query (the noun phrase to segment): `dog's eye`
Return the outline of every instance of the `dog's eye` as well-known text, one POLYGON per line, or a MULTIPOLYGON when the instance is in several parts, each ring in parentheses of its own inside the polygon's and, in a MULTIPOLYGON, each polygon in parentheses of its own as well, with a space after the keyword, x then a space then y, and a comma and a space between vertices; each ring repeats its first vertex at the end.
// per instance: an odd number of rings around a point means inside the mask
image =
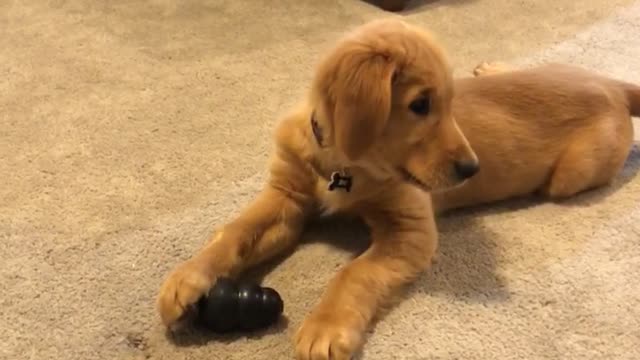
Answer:
POLYGON ((410 103, 409 108, 411 111, 418 115, 424 116, 429 114, 430 109, 430 105, 431 105, 429 97, 421 97, 419 98, 414 100, 410 103))

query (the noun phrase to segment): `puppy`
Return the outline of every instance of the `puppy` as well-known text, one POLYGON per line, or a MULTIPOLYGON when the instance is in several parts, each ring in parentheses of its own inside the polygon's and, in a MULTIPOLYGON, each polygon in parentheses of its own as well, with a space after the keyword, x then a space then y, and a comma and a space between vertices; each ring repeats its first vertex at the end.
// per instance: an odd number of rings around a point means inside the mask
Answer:
POLYGON ((574 68, 556 65, 518 71, 487 65, 477 68, 478 77, 454 81, 445 53, 427 32, 396 20, 377 20, 362 26, 345 36, 319 63, 308 96, 281 121, 275 132, 275 146, 269 166, 270 175, 261 192, 237 217, 220 228, 205 247, 171 272, 160 289, 157 306, 162 320, 169 327, 176 325, 219 276, 235 276, 295 245, 309 217, 341 211, 361 216, 370 228, 372 242, 369 249, 342 269, 331 281, 321 299, 296 332, 294 342, 296 359, 349 359, 360 347, 365 331, 381 308, 401 289, 429 266, 438 245, 434 212, 519 196, 541 191, 553 197, 564 197, 609 182, 621 168, 631 146, 632 130, 628 115, 640 113, 640 88, 574 68))
POLYGON ((633 126, 629 116, 640 116, 640 87, 599 75, 581 68, 558 64, 549 64, 527 69, 517 70, 504 63, 483 63, 475 69, 476 78, 458 79, 455 83, 455 95, 452 106, 454 116, 479 158, 481 169, 475 176, 461 186, 433 193, 434 206, 439 212, 461 207, 484 204, 510 198, 538 194, 558 200, 610 183, 622 168, 633 143, 633 126))
POLYGON ((295 336, 295 354, 297 359, 350 359, 362 343, 363 335, 374 317, 396 292, 415 278, 429 266, 437 247, 437 233, 428 191, 459 185, 478 171, 478 160, 456 123, 452 111, 453 84, 452 71, 444 52, 426 31, 396 20, 377 20, 361 26, 345 36, 318 64, 308 96, 280 122, 275 132, 275 145, 269 166, 269 177, 260 193, 239 215, 216 231, 210 242, 191 258, 176 267, 168 276, 161 287, 158 299, 158 311, 164 324, 173 327, 220 276, 237 276, 247 269, 295 245, 310 217, 339 211, 358 215, 370 226, 371 245, 364 253, 344 267, 332 280, 319 302, 302 323, 295 336))

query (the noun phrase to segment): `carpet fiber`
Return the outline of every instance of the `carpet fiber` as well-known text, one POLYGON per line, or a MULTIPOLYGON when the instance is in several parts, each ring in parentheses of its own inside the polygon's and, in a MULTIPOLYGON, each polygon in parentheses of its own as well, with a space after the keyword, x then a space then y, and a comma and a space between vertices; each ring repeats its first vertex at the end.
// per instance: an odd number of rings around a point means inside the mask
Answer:
MULTIPOLYGON (((363 231, 357 225, 332 222, 317 225, 305 235, 301 247, 265 277, 265 283, 278 289, 284 298, 287 321, 266 333, 216 338, 196 335, 171 339, 164 333, 153 307, 157 290, 168 270, 197 250, 206 240, 213 227, 235 215, 260 189, 274 122, 306 91, 315 60, 344 31, 373 18, 399 16, 433 30, 449 51, 460 75, 480 61, 497 59, 524 65, 549 60, 579 64, 640 83, 640 3, 630 0, 538 1, 486 0, 446 0, 417 3, 400 15, 393 16, 359 0, 320 1, 306 0, 263 1, 165 0, 6 0, 0 2, 0 328, 0 359, 92 360, 97 359, 202 359, 219 360, 287 359, 292 353, 290 337, 320 295, 329 279, 363 242, 363 231)), ((414 285, 405 299, 369 335, 362 359, 640 359, 640 174, 640 150, 635 149, 616 185, 583 195, 563 204, 514 202, 453 214, 440 220, 441 246, 437 264, 414 285)))

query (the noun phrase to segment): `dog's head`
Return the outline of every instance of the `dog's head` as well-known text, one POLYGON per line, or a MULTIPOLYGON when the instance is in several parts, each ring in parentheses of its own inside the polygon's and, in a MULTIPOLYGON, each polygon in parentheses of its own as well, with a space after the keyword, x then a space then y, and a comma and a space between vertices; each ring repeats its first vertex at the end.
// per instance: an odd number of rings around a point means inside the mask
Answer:
POLYGON ((375 20, 360 27, 348 35, 320 62, 314 79, 311 98, 315 117, 322 128, 327 144, 349 163, 364 167, 417 184, 427 190, 437 190, 457 185, 475 174, 478 169, 478 160, 452 115, 453 80, 452 73, 444 52, 426 31, 397 20, 375 20))

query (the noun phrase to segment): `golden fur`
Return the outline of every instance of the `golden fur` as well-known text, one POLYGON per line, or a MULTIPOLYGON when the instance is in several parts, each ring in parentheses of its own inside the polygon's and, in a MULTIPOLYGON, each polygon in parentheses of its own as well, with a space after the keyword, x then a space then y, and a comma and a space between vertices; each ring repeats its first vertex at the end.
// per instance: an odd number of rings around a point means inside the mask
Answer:
POLYGON ((368 250, 344 267, 332 280, 321 299, 299 328, 294 339, 296 359, 349 359, 361 345, 365 331, 382 308, 402 286, 408 284, 429 266, 439 243, 430 194, 438 211, 532 193, 541 189, 552 196, 565 196, 608 182, 622 166, 632 140, 629 105, 635 114, 640 111, 640 92, 637 87, 606 79, 581 70, 560 66, 513 72, 486 64, 476 69, 481 76, 454 81, 445 53, 426 31, 397 20, 376 20, 348 33, 319 64, 308 96, 281 121, 275 133, 275 146, 269 166, 270 176, 260 194, 233 220, 223 226, 203 249, 170 272, 159 292, 158 310, 165 326, 177 325, 191 306, 207 292, 218 276, 237 276, 247 269, 295 245, 309 217, 340 211, 360 216, 370 228, 372 241, 368 250), (342 189, 328 190, 329 179, 335 170, 352 176, 354 186, 349 193, 342 189), (317 121, 321 142, 316 141, 310 119, 317 121))
POLYGON ((453 104, 455 118, 480 159, 480 172, 461 186, 432 194, 435 207, 441 210, 492 202, 509 198, 537 193, 556 199, 565 198, 586 190, 608 184, 622 168, 630 150, 634 136, 630 115, 640 116, 640 87, 605 77, 577 67, 559 64, 550 64, 522 70, 515 70, 504 64, 484 64, 474 69, 477 77, 456 80, 456 95, 453 104))

